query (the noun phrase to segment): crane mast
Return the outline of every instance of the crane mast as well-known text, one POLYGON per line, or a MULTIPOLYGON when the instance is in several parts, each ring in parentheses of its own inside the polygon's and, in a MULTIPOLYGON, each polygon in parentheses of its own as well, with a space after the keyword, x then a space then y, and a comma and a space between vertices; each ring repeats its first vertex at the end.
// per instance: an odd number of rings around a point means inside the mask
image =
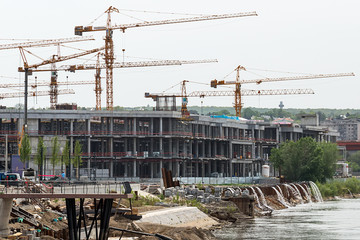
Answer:
POLYGON ((83 32, 100 31, 106 31, 105 38, 105 53, 106 75, 106 106, 107 110, 113 110, 113 75, 114 53, 114 47, 112 38, 113 30, 118 29, 124 31, 129 28, 141 27, 181 23, 201 21, 220 19, 231 18, 243 17, 250 16, 257 16, 256 12, 238 13, 231 14, 211 15, 206 15, 198 17, 175 19, 164 20, 158 21, 148 21, 140 23, 133 23, 129 24, 117 25, 112 26, 111 17, 111 13, 120 11, 116 8, 111 6, 104 12, 107 13, 107 23, 105 27, 103 26, 96 27, 92 26, 75 26, 75 35, 82 36, 83 32))

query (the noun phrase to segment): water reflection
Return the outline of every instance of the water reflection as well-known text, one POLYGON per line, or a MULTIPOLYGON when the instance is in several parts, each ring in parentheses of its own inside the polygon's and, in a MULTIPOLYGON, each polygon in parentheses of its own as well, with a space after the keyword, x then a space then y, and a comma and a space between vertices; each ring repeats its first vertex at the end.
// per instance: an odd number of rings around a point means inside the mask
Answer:
POLYGON ((273 216, 245 220, 214 232, 215 236, 219 239, 227 240, 240 239, 329 239, 360 239, 360 199, 351 199, 349 200, 332 201, 320 203, 315 203, 299 205, 295 207, 273 212, 273 216))

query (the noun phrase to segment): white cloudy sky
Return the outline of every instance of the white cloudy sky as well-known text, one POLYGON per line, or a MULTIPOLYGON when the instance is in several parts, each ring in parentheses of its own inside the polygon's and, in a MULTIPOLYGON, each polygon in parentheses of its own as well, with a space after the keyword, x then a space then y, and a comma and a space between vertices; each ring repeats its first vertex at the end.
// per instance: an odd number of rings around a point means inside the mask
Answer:
MULTIPOLYGON (((205 0, 184 0, 180 1, 152 0, 96 1, 92 0, 60 1, 39 0, 35 1, 20 0, 8 1, 2 0, 0 4, 0 44, 13 43, 9 39, 46 39, 72 37, 74 26, 89 24, 110 6, 128 10, 139 10, 139 12, 121 10, 121 14, 113 14, 113 23, 124 23, 184 17, 192 17, 188 15, 155 14, 142 11, 196 14, 217 14, 256 11, 260 16, 190 23, 130 29, 124 34, 119 31, 114 32, 115 53, 119 62, 123 57, 121 49, 125 49, 125 61, 158 60, 173 59, 184 60, 217 58, 219 63, 162 67, 118 69, 114 70, 114 105, 129 106, 153 105, 152 101, 143 97, 145 92, 160 92, 185 79, 193 82, 209 83, 214 78, 221 79, 228 74, 239 64, 251 69, 251 73, 242 73, 242 79, 258 78, 259 76, 270 77, 294 76, 302 74, 335 73, 352 72, 359 76, 358 60, 360 53, 360 2, 356 0, 319 0, 315 1, 305 0, 300 1, 278 0, 225 0, 221 1, 205 0), (255 69, 275 70, 280 72, 260 71, 255 69)), ((258 85, 243 84, 243 89, 313 88, 316 95, 244 97, 244 107, 278 107, 280 101, 284 102, 286 108, 359 108, 359 90, 360 84, 357 77, 319 79, 276 83, 265 83, 258 85)), ((0 83, 23 82, 23 76, 17 72, 17 67, 22 65, 18 50, 0 50, 0 83)), ((95 105, 94 86, 63 86, 59 89, 70 88, 76 90, 76 95, 67 95, 59 96, 59 102, 75 102, 79 105, 91 107, 95 105)), ((59 72, 59 81, 90 80, 94 79, 94 71, 79 71, 75 73, 59 72)), ((103 32, 84 33, 93 36, 98 40, 87 43, 79 43, 67 44, 84 50, 103 46, 103 32)), ((204 105, 232 106, 233 101, 231 97, 204 98, 204 105)), ((56 47, 28 49, 33 53, 46 59, 57 52, 56 47)), ((30 107, 49 107, 49 96, 30 100, 30 107)), ((197 84, 188 84, 188 92, 195 90, 213 90, 209 86, 197 84)), ((22 99, 1 100, 0 104, 11 106, 23 101, 22 99)), ((50 72, 35 74, 39 80, 50 80, 50 72)), ((106 19, 104 15, 94 22, 94 26, 105 25, 106 19)), ((82 63, 89 59, 88 63, 92 63, 95 58, 83 57, 75 63, 82 63)), ((60 52, 65 55, 77 52, 63 47, 60 52)), ((200 99, 190 99, 189 105, 200 105, 200 99)), ((102 102, 105 107, 105 79, 104 77, 102 102)), ((28 56, 29 63, 37 63, 41 60, 28 56)), ((12 92, 12 89, 5 89, 0 92, 12 92)), ((234 74, 226 79, 235 80, 234 74)), ((45 86, 37 90, 47 90, 45 86)), ((178 92, 179 86, 172 91, 178 92)), ((105 78, 105 69, 101 73, 105 78)))

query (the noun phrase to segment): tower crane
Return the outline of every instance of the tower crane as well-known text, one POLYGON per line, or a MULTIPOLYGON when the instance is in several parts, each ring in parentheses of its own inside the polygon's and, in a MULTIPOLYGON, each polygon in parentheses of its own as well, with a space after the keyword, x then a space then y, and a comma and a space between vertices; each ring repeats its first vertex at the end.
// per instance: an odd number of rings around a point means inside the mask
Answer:
POLYGON ((78 53, 69 55, 67 56, 63 56, 53 55, 51 59, 47 60, 44 60, 43 62, 36 64, 29 65, 26 58, 24 51, 24 49, 20 48, 21 55, 24 63, 24 68, 20 67, 18 69, 19 72, 25 72, 29 74, 30 74, 39 67, 44 65, 51 64, 51 72, 50 93, 51 91, 50 98, 50 107, 54 110, 57 103, 57 95, 58 90, 57 77, 57 70, 55 64, 56 63, 83 56, 104 50, 106 48, 103 47, 99 48, 93 49, 78 53))
MULTIPOLYGON (((61 81, 56 83, 58 84, 56 85, 92 85, 95 83, 92 81, 61 81)), ((20 87, 24 87, 24 84, 14 83, 7 83, 3 84, 0 84, 0 88, 11 88, 20 87)), ((49 82, 45 81, 38 81, 40 82, 29 83, 30 87, 32 88, 36 88, 42 86, 49 86, 50 84, 49 82)))
MULTIPOLYGON (((100 58, 98 53, 96 64, 89 64, 67 65, 63 65, 55 69, 58 71, 65 71, 74 72, 80 70, 96 70, 95 77, 95 83, 96 105, 96 109, 99 110, 101 109, 101 91, 102 93, 101 84, 101 78, 100 74, 102 69, 106 69, 108 65, 100 63, 100 58)), ((115 63, 113 64, 113 68, 122 68, 141 67, 164 66, 168 66, 188 64, 208 63, 217 62, 217 59, 206 59, 204 60, 172 60, 150 61, 129 62, 115 63)), ((53 71, 51 68, 39 68, 31 70, 34 72, 53 71)))
POLYGON ((27 42, 8 44, 4 44, 0 45, 0 50, 14 49, 19 48, 39 47, 44 47, 66 43, 75 42, 85 41, 94 40, 93 36, 88 36, 86 37, 79 37, 67 38, 53 39, 34 41, 27 42))
MULTIPOLYGON (((186 88, 185 84, 190 81, 184 80, 181 83, 181 93, 145 93, 145 98, 151 98, 156 101, 157 109, 160 104, 161 99, 166 98, 174 98, 181 97, 181 114, 183 120, 190 120, 190 115, 187 109, 188 97, 202 97, 225 96, 236 96, 236 91, 196 91, 186 94, 186 88)), ((310 94, 314 94, 314 91, 311 89, 284 89, 262 90, 254 90, 246 89, 248 90, 241 89, 241 96, 248 96, 271 95, 287 95, 310 94)))
MULTIPOLYGON (((87 37, 83 37, 67 38, 56 39, 44 40, 29 42, 0 45, 0 50, 19 48, 20 52, 22 56, 23 60, 25 59, 24 48, 33 47, 42 47, 54 45, 58 45, 62 43, 79 42, 81 41, 96 40, 91 36, 87 37)), ((28 85, 27 87, 28 79, 28 69, 25 64, 25 61, 24 63, 25 81, 24 102, 24 124, 23 128, 26 133, 27 129, 27 105, 28 85)))
MULTIPOLYGON (((16 92, 12 93, 0 93, 0 99, 11 98, 15 98, 24 97, 24 96, 23 92, 16 92)), ((46 96, 52 93, 49 91, 30 91, 29 94, 31 96, 46 96)), ((75 91, 72 89, 60 89, 62 90, 58 90, 58 94, 75 94, 75 91)))
POLYGON ((211 20, 219 19, 232 18, 251 16, 257 16, 256 12, 236 13, 232 14, 210 15, 205 15, 197 17, 187 18, 174 19, 155 21, 149 21, 138 23, 134 23, 118 25, 112 25, 111 18, 111 13, 115 12, 119 13, 119 10, 117 8, 110 6, 105 12, 107 15, 107 22, 106 26, 75 26, 75 35, 81 36, 85 32, 102 31, 106 31, 105 40, 105 53, 106 75, 106 106, 107 110, 113 110, 113 66, 115 57, 114 56, 114 49, 112 37, 113 33, 113 30, 119 29, 124 33, 127 28, 132 28, 161 25, 191 22, 211 20))
POLYGON ((249 80, 240 80, 240 70, 242 70, 246 71, 246 68, 240 65, 239 66, 235 68, 236 76, 236 80, 234 81, 216 80, 216 79, 211 81, 211 87, 217 88, 217 86, 224 85, 235 85, 234 96, 235 94, 235 101, 234 105, 236 114, 236 116, 241 117, 242 102, 241 98, 242 94, 241 88, 241 84, 250 83, 254 83, 259 84, 263 82, 271 82, 282 81, 297 80, 312 79, 323 78, 340 77, 351 76, 355 76, 354 73, 349 73, 327 74, 318 74, 298 76, 286 77, 273 78, 269 78, 249 80))

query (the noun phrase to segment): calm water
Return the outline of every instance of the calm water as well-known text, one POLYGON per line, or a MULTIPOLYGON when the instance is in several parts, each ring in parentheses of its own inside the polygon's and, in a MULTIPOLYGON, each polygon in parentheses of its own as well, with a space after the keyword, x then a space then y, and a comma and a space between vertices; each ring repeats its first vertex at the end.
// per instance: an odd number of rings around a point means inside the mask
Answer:
POLYGON ((345 199, 343 200, 299 205, 295 207, 278 211, 274 211, 272 216, 268 217, 263 217, 249 220, 245 220, 239 224, 235 224, 214 232, 215 236, 219 239, 227 240, 238 239, 327 239, 360 239, 360 199, 345 199))

